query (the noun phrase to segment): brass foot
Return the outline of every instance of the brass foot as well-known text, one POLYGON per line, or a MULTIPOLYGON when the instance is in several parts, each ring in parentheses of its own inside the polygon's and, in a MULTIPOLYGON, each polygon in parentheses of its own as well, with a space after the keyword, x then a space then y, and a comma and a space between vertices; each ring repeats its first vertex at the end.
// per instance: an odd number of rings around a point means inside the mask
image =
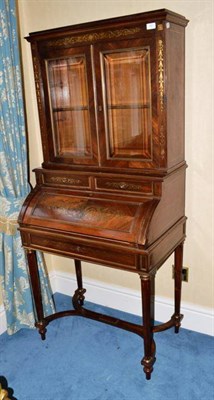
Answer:
POLYGON ((177 314, 179 315, 174 315, 175 325, 175 332, 176 334, 180 332, 179 331, 181 324, 181 320, 183 319, 183 315, 181 314, 177 314))
POLYGON ((156 360, 156 358, 151 356, 152 357, 144 357, 141 362, 141 364, 145 367, 143 368, 145 375, 146 373, 146 379, 149 380, 151 379, 151 374, 153 371, 153 366, 156 360))
POLYGON ((38 329, 40 336, 41 334, 41 339, 44 340, 46 339, 46 331, 47 333, 46 325, 48 325, 44 322, 40 322, 42 321, 38 322, 35 324, 37 329, 38 329))

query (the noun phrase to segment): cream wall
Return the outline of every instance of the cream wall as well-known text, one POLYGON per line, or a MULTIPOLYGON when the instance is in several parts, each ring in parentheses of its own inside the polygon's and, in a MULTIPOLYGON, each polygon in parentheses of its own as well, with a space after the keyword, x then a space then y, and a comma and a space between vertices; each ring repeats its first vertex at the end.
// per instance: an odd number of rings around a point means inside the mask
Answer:
MULTIPOLYGON (((213 213, 213 206, 212 143, 213 129, 211 117, 213 113, 212 95, 213 71, 213 1, 193 1, 189 0, 179 1, 99 0, 18 0, 21 35, 22 52, 29 138, 29 147, 30 169, 40 166, 42 159, 42 153, 31 58, 30 45, 23 39, 29 32, 73 24, 162 8, 168 8, 185 16, 190 22, 186 30, 186 157, 189 167, 187 173, 187 199, 186 213, 188 217, 187 236, 184 258, 184 265, 190 267, 189 278, 189 283, 183 283, 183 300, 199 306, 211 307, 213 302, 212 280, 213 276, 213 213)), ((84 274, 89 277, 133 289, 139 289, 138 275, 117 271, 107 268, 84 264, 84 274)), ((157 273, 157 294, 166 297, 173 297, 173 281, 171 275, 171 267, 174 258, 170 258, 164 267, 157 273)), ((48 263, 50 268, 66 272, 73 272, 72 261, 49 255, 48 263)), ((35 183, 34 174, 31 174, 31 183, 35 183)))

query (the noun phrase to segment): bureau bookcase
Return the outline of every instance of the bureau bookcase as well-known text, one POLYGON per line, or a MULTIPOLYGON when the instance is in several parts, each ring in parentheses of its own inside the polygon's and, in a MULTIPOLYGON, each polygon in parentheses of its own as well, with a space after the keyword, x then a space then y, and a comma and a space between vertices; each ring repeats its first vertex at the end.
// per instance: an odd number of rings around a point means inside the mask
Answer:
POLYGON ((35 170, 37 184, 25 201, 19 217, 19 222, 23 245, 27 254, 34 298, 37 312, 37 326, 43 339, 49 322, 56 318, 71 315, 80 315, 116 326, 138 334, 144 339, 144 355, 142 362, 146 378, 150 378, 155 360, 155 348, 154 333, 173 327, 178 332, 182 317, 180 313, 182 257, 185 237, 185 175, 186 165, 184 155, 184 81, 185 27, 188 21, 182 16, 164 9, 134 15, 31 33, 27 39, 31 45, 44 160, 42 167, 35 170), (143 320, 141 326, 87 310, 84 306, 84 290, 82 280, 81 261, 87 261, 111 267, 139 274, 141 284, 143 320), (36 250, 74 258, 77 278, 77 289, 73 297, 73 309, 44 317, 36 256, 36 250), (155 280, 156 272, 174 251, 175 257, 175 309, 170 321, 154 326, 155 280))

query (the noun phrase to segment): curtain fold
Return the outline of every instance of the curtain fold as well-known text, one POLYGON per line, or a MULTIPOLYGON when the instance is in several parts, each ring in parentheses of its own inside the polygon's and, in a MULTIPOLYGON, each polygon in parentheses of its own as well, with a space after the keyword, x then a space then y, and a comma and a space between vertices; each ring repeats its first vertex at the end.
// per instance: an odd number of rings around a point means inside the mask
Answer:
MULTIPOLYGON (((20 64, 18 38, 15 0, 0 0, 0 278, 7 321, 7 330, 9 334, 15 333, 20 329, 24 327, 34 328, 35 318, 35 314, 28 272, 28 267, 25 253, 22 248, 20 235, 17 229, 17 219, 23 202, 30 190, 27 174, 27 159, 26 136, 20 64)), ((51 314, 54 310, 51 291, 42 256, 41 254, 37 254, 39 269, 42 285, 42 292, 44 311, 46 315, 51 314)))

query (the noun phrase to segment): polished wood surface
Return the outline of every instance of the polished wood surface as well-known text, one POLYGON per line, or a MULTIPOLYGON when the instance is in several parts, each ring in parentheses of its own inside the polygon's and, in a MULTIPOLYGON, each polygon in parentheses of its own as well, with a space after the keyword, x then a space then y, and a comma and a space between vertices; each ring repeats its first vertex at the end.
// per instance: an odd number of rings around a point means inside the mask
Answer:
POLYGON ((151 12, 33 33, 27 39, 31 44, 44 159, 42 167, 35 170, 37 184, 24 203, 19 219, 22 241, 27 253, 30 273, 38 320, 36 324, 44 340, 47 324, 54 319, 67 315, 80 315, 131 331, 141 336, 144 341, 144 355, 142 362, 146 378, 150 379, 155 359, 155 349, 154 334, 174 326, 178 333, 182 316, 180 312, 183 243, 186 235, 185 198, 184 123, 184 30, 188 21, 183 17, 166 9, 151 12), (82 281, 81 260, 136 273, 140 276, 142 296, 143 322, 141 326, 84 309, 85 290, 82 281), (35 250, 39 250, 73 258, 77 279, 77 289, 73 298, 74 309, 44 317, 43 312, 39 278, 35 250), (170 320, 158 326, 154 326, 155 276, 157 271, 173 252, 175 252, 175 312, 170 320))

